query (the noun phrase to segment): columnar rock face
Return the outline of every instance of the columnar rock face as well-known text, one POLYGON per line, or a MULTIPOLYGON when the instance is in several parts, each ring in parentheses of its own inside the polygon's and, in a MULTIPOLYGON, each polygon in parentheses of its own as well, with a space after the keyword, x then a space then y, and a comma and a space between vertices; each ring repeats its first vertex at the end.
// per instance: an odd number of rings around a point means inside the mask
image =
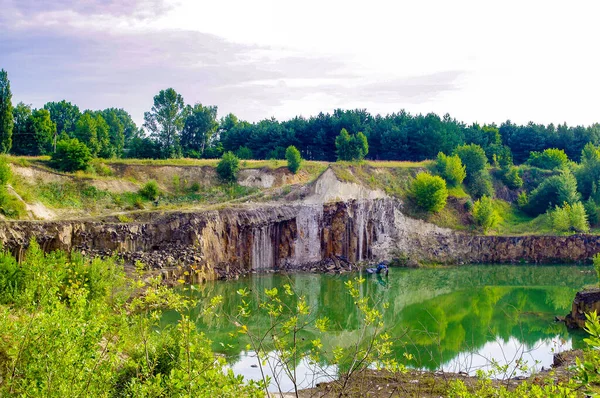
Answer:
POLYGON ((334 256, 343 256, 352 262, 388 259, 400 253, 415 259, 445 263, 548 262, 584 262, 600 250, 600 236, 576 235, 564 237, 548 236, 521 236, 517 237, 479 236, 458 233, 407 217, 402 212, 402 202, 389 198, 373 198, 321 203, 280 204, 197 212, 147 213, 136 216, 136 222, 120 223, 115 219, 53 222, 0 222, 0 240, 6 248, 17 254, 21 254, 33 237, 46 250, 82 250, 103 254, 117 252, 128 261, 140 260, 153 267, 198 264, 215 269, 225 269, 243 273, 253 270, 269 270, 283 267, 290 268, 319 262, 334 256))

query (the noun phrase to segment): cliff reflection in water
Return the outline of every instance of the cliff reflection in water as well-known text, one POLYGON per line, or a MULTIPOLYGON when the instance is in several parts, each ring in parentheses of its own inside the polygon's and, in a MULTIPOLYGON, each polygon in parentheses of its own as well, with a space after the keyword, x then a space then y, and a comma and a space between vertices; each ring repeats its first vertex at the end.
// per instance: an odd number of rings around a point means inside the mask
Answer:
MULTIPOLYGON (((385 326, 393 336, 402 336, 395 348, 398 360, 410 366, 433 370, 452 365, 454 371, 471 369, 459 369, 455 366, 464 366, 466 353, 489 354, 491 345, 512 342, 520 344, 522 352, 541 346, 546 350, 581 345, 581 336, 570 336, 564 325, 554 322, 554 316, 567 314, 576 291, 585 285, 594 283, 595 277, 590 267, 570 266, 533 266, 479 265, 461 267, 426 269, 392 269, 388 278, 368 277, 361 293, 390 304, 385 313, 385 326), (403 356, 405 352, 413 354, 414 359, 408 362, 403 356)), ((197 325, 213 342, 214 350, 227 355, 229 363, 235 363, 248 354, 244 352, 247 343, 227 317, 235 315, 240 301, 236 291, 241 288, 248 288, 254 293, 263 293, 265 288, 280 287, 289 282, 298 293, 306 296, 308 303, 318 316, 327 316, 331 321, 329 330, 320 336, 326 351, 337 345, 349 346, 357 338, 360 316, 344 286, 343 282, 358 275, 354 274, 336 276, 308 274, 285 275, 269 274, 250 277, 236 281, 205 283, 192 293, 198 300, 198 306, 193 316, 197 317, 197 325), (225 299, 217 311, 221 316, 199 317, 202 305, 215 295, 222 295, 225 299)), ((267 318, 254 315, 250 321, 251 328, 266 328, 269 322, 267 318)), ((307 343, 318 335, 316 331, 303 336, 307 343)), ((175 322, 173 313, 165 313, 165 322, 175 322)))

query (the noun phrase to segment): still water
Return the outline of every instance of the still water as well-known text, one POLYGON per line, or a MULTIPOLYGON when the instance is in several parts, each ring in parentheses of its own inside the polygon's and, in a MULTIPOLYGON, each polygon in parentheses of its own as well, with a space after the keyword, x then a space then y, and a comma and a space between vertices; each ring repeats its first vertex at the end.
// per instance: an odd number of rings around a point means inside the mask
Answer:
MULTIPOLYGON (((534 371, 551 365, 554 352, 582 346, 583 335, 568 332, 564 324, 554 322, 555 315, 567 315, 576 291, 595 282, 595 275, 588 266, 475 265, 471 266, 424 269, 391 269, 388 277, 366 276, 361 288, 361 295, 370 297, 375 301, 389 304, 384 313, 385 328, 392 337, 397 337, 394 353, 398 361, 413 368, 473 373, 479 369, 490 370, 492 361, 508 365, 507 375, 517 375, 516 364, 518 360, 525 361, 534 371)), ((326 316, 330 320, 327 332, 309 331, 303 334, 301 346, 318 337, 323 342, 323 349, 330 352, 336 346, 348 347, 357 339, 361 329, 361 316, 344 285, 345 281, 355 278, 360 274, 331 275, 301 274, 292 275, 266 274, 247 277, 236 281, 214 282, 199 285, 190 294, 199 304, 192 315, 200 329, 212 340, 215 352, 225 355, 231 369, 247 378, 261 379, 254 352, 247 351, 248 337, 239 333, 234 321, 241 299, 237 289, 248 289, 252 295, 261 295, 265 289, 276 287, 281 293, 285 284, 291 285, 298 295, 303 295, 316 317, 326 316), (202 310, 210 298, 218 295, 225 299, 214 315, 203 315, 202 310)), ((326 377, 303 362, 297 368, 304 388, 326 377)), ((269 324, 268 315, 253 315, 248 320, 250 330, 265 330, 269 324)), ((177 314, 165 313, 165 322, 175 322, 177 314)), ((323 365, 325 373, 334 374, 336 369, 323 365)), ((283 389, 289 386, 289 380, 282 376, 283 389)))

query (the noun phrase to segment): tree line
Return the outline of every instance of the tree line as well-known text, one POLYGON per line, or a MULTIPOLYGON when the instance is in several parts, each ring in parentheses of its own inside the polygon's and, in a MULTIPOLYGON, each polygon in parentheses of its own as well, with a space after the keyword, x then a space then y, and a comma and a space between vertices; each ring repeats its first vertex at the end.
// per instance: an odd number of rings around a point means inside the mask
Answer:
POLYGON ((288 146, 296 146, 304 159, 330 161, 341 158, 339 148, 347 148, 344 143, 355 142, 355 154, 374 160, 406 160, 417 161, 435 158, 439 152, 451 153, 460 145, 477 144, 483 148, 490 161, 510 152, 516 164, 526 161, 532 151, 540 152, 548 148, 562 149, 570 159, 578 161, 586 144, 600 145, 600 123, 588 126, 548 125, 530 123, 520 126, 509 120, 498 126, 494 124, 463 123, 447 114, 441 117, 434 113, 413 115, 403 110, 389 115, 373 115, 363 109, 349 110, 339 109, 307 118, 299 116, 282 122, 272 118, 253 123, 241 120, 231 113, 218 119, 217 106, 193 105, 186 104, 183 97, 172 88, 160 91, 154 98, 153 106, 144 116, 143 125, 138 127, 126 110, 114 108, 99 110, 80 110, 78 106, 66 101, 48 102, 39 110, 20 102, 13 107, 9 81, 6 71, 0 72, 0 152, 18 155, 49 155, 56 151, 57 141, 75 139, 85 144, 93 157, 166 158, 188 157, 195 158, 217 158, 229 150, 242 159, 283 159, 288 146))

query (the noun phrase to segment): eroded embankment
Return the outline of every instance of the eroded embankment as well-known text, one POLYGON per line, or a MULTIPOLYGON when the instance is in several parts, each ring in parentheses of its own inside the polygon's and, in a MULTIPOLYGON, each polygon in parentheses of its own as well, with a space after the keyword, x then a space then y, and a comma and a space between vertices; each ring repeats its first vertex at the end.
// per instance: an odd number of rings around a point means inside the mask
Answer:
POLYGON ((36 239, 45 250, 80 250, 103 255, 118 253, 129 263, 139 260, 154 268, 161 268, 179 265, 195 265, 209 271, 216 270, 221 275, 231 275, 255 270, 292 269, 325 261, 333 256, 342 256, 352 262, 380 260, 401 256, 416 260, 442 263, 573 262, 584 262, 600 250, 600 237, 589 235, 557 236, 477 236, 453 232, 406 216, 402 212, 402 202, 389 198, 373 198, 324 203, 266 204, 219 210, 191 212, 145 213, 134 222, 121 223, 114 219, 37 222, 5 222, 0 224, 0 240, 6 248, 17 254, 22 253, 32 238, 36 239))

